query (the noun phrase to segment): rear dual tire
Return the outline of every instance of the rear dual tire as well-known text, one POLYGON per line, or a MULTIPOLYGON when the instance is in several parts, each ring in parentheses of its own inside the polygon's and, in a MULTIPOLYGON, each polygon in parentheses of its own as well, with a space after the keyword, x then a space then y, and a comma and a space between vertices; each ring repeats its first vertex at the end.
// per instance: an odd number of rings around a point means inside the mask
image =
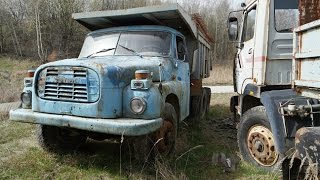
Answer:
POLYGON ((202 92, 200 96, 192 96, 191 98, 190 117, 194 122, 198 120, 205 119, 206 115, 209 111, 211 95, 211 89, 209 88, 202 88, 202 92))

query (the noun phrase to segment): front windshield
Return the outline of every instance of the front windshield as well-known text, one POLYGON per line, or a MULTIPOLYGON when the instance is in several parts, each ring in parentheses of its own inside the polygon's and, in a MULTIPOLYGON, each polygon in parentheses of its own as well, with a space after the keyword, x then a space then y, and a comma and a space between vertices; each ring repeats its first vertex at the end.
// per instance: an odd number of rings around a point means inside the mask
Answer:
POLYGON ((171 34, 167 32, 151 31, 133 31, 131 32, 95 33, 90 35, 86 38, 80 54, 78 58, 85 57, 105 56, 112 55, 125 55, 154 56, 170 56, 171 38, 171 34))
POLYGON ((294 28, 298 26, 299 18, 298 4, 298 0, 275 0, 275 27, 278 32, 292 32, 294 28))

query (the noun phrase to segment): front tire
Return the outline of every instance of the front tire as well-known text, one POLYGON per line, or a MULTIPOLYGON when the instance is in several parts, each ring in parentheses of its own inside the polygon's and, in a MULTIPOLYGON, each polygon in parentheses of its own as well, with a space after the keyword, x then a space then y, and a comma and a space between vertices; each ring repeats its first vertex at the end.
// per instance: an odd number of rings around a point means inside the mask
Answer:
POLYGON ((237 136, 239 149, 243 160, 244 160, 266 170, 273 170, 277 165, 280 160, 278 152, 276 150, 273 135, 271 129, 270 124, 267 117, 265 108, 262 106, 257 106, 245 112, 241 118, 238 128, 237 136))
POLYGON ((44 150, 55 153, 67 152, 71 152, 78 149, 78 148, 86 142, 87 137, 85 136, 72 131, 72 130, 66 128, 62 128, 53 126, 42 125, 38 125, 37 137, 40 145, 44 150))
POLYGON ((177 115, 175 109, 173 105, 169 103, 165 103, 165 108, 162 115, 163 123, 160 129, 153 133, 145 136, 135 137, 128 139, 127 143, 131 152, 133 151, 135 159, 139 161, 143 161, 144 163, 148 162, 153 162, 157 156, 160 156, 166 158, 170 157, 173 153, 175 149, 175 144, 177 136, 177 121, 178 123, 177 115))
POLYGON ((173 105, 169 103, 165 103, 165 106, 164 111, 162 117, 163 121, 163 125, 162 126, 155 134, 154 142, 155 146, 155 154, 160 156, 167 157, 171 155, 174 152, 175 148, 175 143, 177 136, 177 127, 178 117, 175 109, 173 105))

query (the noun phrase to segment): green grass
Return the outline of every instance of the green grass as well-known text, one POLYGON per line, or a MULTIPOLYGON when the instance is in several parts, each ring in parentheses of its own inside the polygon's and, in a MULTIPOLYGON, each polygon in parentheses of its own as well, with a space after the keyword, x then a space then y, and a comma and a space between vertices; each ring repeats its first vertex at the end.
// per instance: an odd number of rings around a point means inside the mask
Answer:
POLYGON ((39 66, 40 62, 35 60, 19 58, 4 56, 0 56, 0 63, 1 61, 0 71, 7 71, 11 72, 20 71, 26 71, 29 69, 36 68, 39 66))
MULTIPOLYGON (((16 123, 7 120, 7 115, 0 115, 0 179, 156 179, 229 179, 279 179, 279 173, 269 173, 259 170, 255 167, 243 162, 239 162, 235 171, 230 173, 224 172, 224 168, 220 166, 216 166, 212 164, 212 155, 219 153, 224 153, 228 156, 233 156, 238 157, 238 149, 236 139, 236 129, 230 125, 232 122, 232 115, 229 111, 229 99, 233 94, 216 94, 212 96, 210 110, 206 119, 195 123, 186 122, 181 124, 178 138, 176 151, 173 157, 169 160, 159 159, 155 166, 156 172, 146 168, 142 169, 142 165, 131 160, 123 148, 120 161, 120 146, 117 144, 90 141, 84 148, 83 151, 71 154, 61 155, 51 154, 43 150, 38 144, 36 138, 36 126, 28 124, 16 123)), ((14 101, 18 100, 23 86, 23 79, 28 69, 37 67, 40 63, 36 61, 26 60, 21 60, 13 58, 0 56, 0 99, 0 103, 14 101)))
POLYGON ((224 172, 224 168, 220 166, 216 166, 212 164, 212 155, 218 153, 224 153, 228 156, 233 156, 238 157, 238 150, 236 140, 236 129, 229 125, 232 119, 232 115, 229 111, 228 105, 231 94, 215 94, 212 98, 211 108, 207 119, 193 124, 187 122, 182 124, 177 142, 176 152, 172 158, 168 160, 159 159, 156 165, 156 172, 146 168, 142 169, 142 164, 131 160, 123 148, 120 162, 120 146, 117 144, 90 141, 81 151, 73 154, 57 155, 48 153, 40 148, 35 138, 36 126, 34 125, 10 122, 4 119, 0 121, 0 179, 155 179, 156 177, 160 179, 221 179, 225 180, 230 179, 279 179, 280 173, 269 173, 259 170, 255 167, 240 161, 237 166, 234 172, 224 172))

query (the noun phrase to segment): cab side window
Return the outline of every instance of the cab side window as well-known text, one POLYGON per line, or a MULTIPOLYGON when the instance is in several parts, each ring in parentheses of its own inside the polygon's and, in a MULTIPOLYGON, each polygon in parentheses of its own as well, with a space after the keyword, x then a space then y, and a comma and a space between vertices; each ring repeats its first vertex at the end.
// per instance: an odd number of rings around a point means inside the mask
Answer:
POLYGON ((176 41, 177 49, 176 47, 177 51, 178 59, 181 60, 185 60, 186 54, 186 49, 183 38, 179 36, 176 37, 176 41))
POLYGON ((244 37, 244 41, 248 41, 252 39, 254 36, 255 27, 256 15, 256 7, 254 7, 249 11, 248 11, 245 22, 244 37))

